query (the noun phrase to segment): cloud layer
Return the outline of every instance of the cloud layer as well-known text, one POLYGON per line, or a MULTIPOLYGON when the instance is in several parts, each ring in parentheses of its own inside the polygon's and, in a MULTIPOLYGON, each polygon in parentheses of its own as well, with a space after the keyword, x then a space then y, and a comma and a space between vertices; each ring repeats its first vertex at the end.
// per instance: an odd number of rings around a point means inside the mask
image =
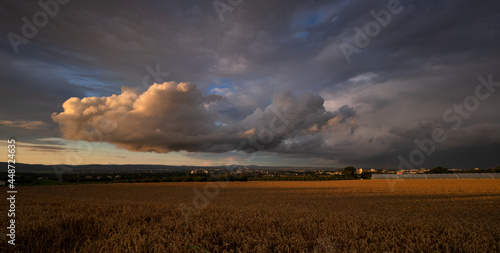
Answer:
MULTIPOLYGON (((0 84, 5 95, 0 103, 0 140, 15 136, 29 143, 50 144, 40 139, 59 137, 58 122, 67 138, 85 139, 83 133, 96 129, 110 130, 102 138, 132 150, 185 150, 216 152, 241 148, 246 151, 265 150, 260 156, 266 164, 379 167, 397 167, 399 155, 407 156, 416 146, 414 141, 438 125, 449 133, 448 141, 438 146, 435 153, 421 166, 478 167, 498 166, 500 124, 498 90, 464 121, 461 129, 453 131, 443 120, 443 113, 474 93, 478 76, 492 75, 495 81, 500 81, 500 29, 500 1, 400 0, 403 11, 391 17, 391 21, 359 52, 351 55, 352 62, 348 63, 339 46, 346 42, 352 45, 356 27, 363 28, 375 19, 371 13, 386 10, 389 0, 363 1, 327 0, 293 1, 286 0, 264 1, 244 1, 232 11, 225 12, 222 23, 211 1, 188 0, 154 1, 113 0, 105 1, 69 1, 27 44, 20 44, 16 55, 7 36, 0 37, 0 84), (156 96, 169 96, 158 91, 141 94, 150 85, 171 80, 190 82, 197 85, 196 91, 175 93, 178 87, 166 88, 173 97, 186 96, 195 103, 152 104, 156 96), (278 117, 274 131, 269 132, 274 107, 288 108, 289 123, 284 129, 280 128, 282 120, 278 117), (152 96, 141 105, 145 111, 133 107, 140 96, 152 96), (122 86, 133 87, 141 84, 141 92, 121 91, 122 86), (297 106, 284 106, 285 101, 302 99, 309 102, 294 102, 297 106), (121 110, 105 103, 124 103, 121 110), (142 145, 140 137, 146 137, 151 146, 142 145), (70 110, 61 112, 61 105, 66 102, 70 110), (296 111, 303 117, 299 120, 292 117, 296 111), (325 113, 317 105, 324 100, 325 113), (117 136, 122 126, 125 137, 117 136), (50 116, 56 111, 57 124, 50 116), (73 109, 81 116, 71 115, 73 109), (149 126, 140 121, 152 121, 149 126), (295 93, 286 95, 287 89, 295 93)), ((24 17, 30 18, 41 9, 36 1, 2 1, 0 31, 5 36, 11 32, 21 34, 24 17)), ((200 161, 222 160, 233 153, 199 153, 200 161)), ((183 151, 164 156, 183 155, 183 151)), ((126 162, 135 163, 133 157, 126 162)))
POLYGON ((88 97, 81 99, 74 97, 67 100, 63 105, 64 112, 52 114, 52 118, 59 125, 64 138, 71 140, 104 141, 132 151, 150 151, 165 153, 173 151, 206 152, 218 153, 236 150, 243 150, 247 152, 265 151, 277 147, 286 140, 305 136, 309 137, 333 132, 346 125, 353 125, 354 109, 344 106, 334 112, 326 111, 323 105, 324 100, 320 96, 304 93, 296 95, 291 92, 284 92, 275 95, 271 104, 262 110, 258 109, 241 121, 220 121, 224 118, 215 110, 216 104, 225 100, 222 96, 211 94, 205 95, 194 85, 187 83, 166 82, 162 84, 155 84, 143 93, 133 89, 123 88, 121 94, 107 97, 88 97))
POLYGON ((3 125, 9 127, 25 129, 33 130, 38 129, 45 129, 50 125, 42 121, 28 121, 24 120, 16 121, 4 120, 0 120, 0 125, 3 125))

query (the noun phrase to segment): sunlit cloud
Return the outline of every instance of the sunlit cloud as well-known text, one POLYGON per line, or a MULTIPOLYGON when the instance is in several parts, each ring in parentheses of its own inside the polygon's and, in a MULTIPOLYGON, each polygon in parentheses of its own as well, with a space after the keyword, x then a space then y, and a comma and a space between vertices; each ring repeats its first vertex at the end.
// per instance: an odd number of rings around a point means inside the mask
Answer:
POLYGON ((173 151, 204 152, 218 153, 239 150, 248 152, 263 151, 272 149, 279 154, 277 149, 284 140, 300 136, 309 136, 336 131, 342 125, 350 125, 355 114, 354 109, 344 106, 333 112, 326 111, 323 105, 324 100, 319 96, 307 93, 297 94, 290 92, 284 92, 275 95, 271 104, 262 110, 258 108, 250 115, 242 120, 222 122, 219 113, 206 106, 207 103, 217 103, 224 100, 224 97, 213 94, 204 95, 196 86, 186 83, 167 82, 162 84, 155 84, 142 94, 135 90, 124 88, 121 94, 104 97, 69 98, 63 105, 64 112, 52 114, 53 120, 59 124, 64 138, 70 140, 90 140, 94 136, 102 141, 114 144, 118 147, 133 151, 167 153, 173 151), (260 141, 251 150, 247 147, 252 140, 260 141))

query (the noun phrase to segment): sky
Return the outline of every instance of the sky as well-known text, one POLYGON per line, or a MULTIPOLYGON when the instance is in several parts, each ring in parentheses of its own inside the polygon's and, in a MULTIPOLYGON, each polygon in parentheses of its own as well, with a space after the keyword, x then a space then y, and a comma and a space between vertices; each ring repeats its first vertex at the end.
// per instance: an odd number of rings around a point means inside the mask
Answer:
POLYGON ((7 140, 16 139, 16 162, 36 164, 153 164, 213 166, 235 164, 251 164, 267 166, 342 167, 350 165, 367 168, 414 168, 442 166, 452 168, 496 167, 500 165, 500 26, 500 2, 489 0, 479 2, 462 0, 300 1, 225 0, 205 1, 79 1, 73 0, 13 1, 1 0, 0 81, 2 96, 0 111, 0 142, 4 155, 0 161, 7 161, 7 140))

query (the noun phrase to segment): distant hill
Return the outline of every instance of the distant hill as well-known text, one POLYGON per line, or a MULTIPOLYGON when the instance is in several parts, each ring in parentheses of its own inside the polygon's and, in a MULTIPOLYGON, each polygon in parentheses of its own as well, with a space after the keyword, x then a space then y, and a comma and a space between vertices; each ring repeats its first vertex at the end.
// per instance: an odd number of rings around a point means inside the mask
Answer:
MULTIPOLYGON (((195 168, 205 168, 207 167, 185 166, 179 166, 157 165, 143 165, 139 164, 131 165, 104 165, 100 164, 84 165, 49 165, 29 164, 17 163, 15 166, 17 172, 42 173, 52 173, 56 170, 66 169, 70 169, 74 172, 80 172, 82 171, 96 173, 103 172, 101 173, 112 172, 122 172, 145 171, 189 171, 195 168)), ((0 166, 7 168, 7 163, 4 162, 0 162, 0 166)))
MULTIPOLYGON (((186 172, 197 169, 203 169, 207 170, 218 169, 225 169, 236 170, 240 169, 253 171, 254 170, 292 170, 297 169, 304 170, 325 169, 323 168, 315 168, 311 167, 305 168, 297 167, 275 166, 242 165, 212 166, 183 166, 161 165, 126 164, 124 165, 105 165, 101 164, 81 165, 49 165, 31 164, 17 163, 15 166, 16 172, 39 173, 52 173, 56 170, 64 170, 69 169, 73 172, 101 173, 118 172, 161 172, 186 172)), ((3 162, 0 162, 0 166, 3 168, 7 168, 7 163, 3 162)))

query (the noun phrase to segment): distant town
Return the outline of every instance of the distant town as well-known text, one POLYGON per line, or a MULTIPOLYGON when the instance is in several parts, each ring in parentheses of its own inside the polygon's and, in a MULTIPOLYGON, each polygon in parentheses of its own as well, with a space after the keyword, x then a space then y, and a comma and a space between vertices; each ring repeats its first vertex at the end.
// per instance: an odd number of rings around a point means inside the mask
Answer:
MULTIPOLYGON (((76 166, 58 165, 51 166, 45 165, 18 164, 16 170, 16 184, 23 185, 39 185, 89 183, 126 183, 149 182, 197 182, 220 181, 306 181, 333 180, 359 180, 372 179, 373 175, 388 175, 437 174, 482 173, 500 173, 500 166, 493 168, 477 168, 463 169, 436 167, 431 169, 423 168, 404 170, 387 169, 357 168, 351 166, 344 168, 313 168, 269 167, 250 165, 238 165, 211 167, 181 166, 147 165, 80 165, 76 166)), ((0 173, 0 185, 4 184, 8 179, 7 173, 0 173)))

